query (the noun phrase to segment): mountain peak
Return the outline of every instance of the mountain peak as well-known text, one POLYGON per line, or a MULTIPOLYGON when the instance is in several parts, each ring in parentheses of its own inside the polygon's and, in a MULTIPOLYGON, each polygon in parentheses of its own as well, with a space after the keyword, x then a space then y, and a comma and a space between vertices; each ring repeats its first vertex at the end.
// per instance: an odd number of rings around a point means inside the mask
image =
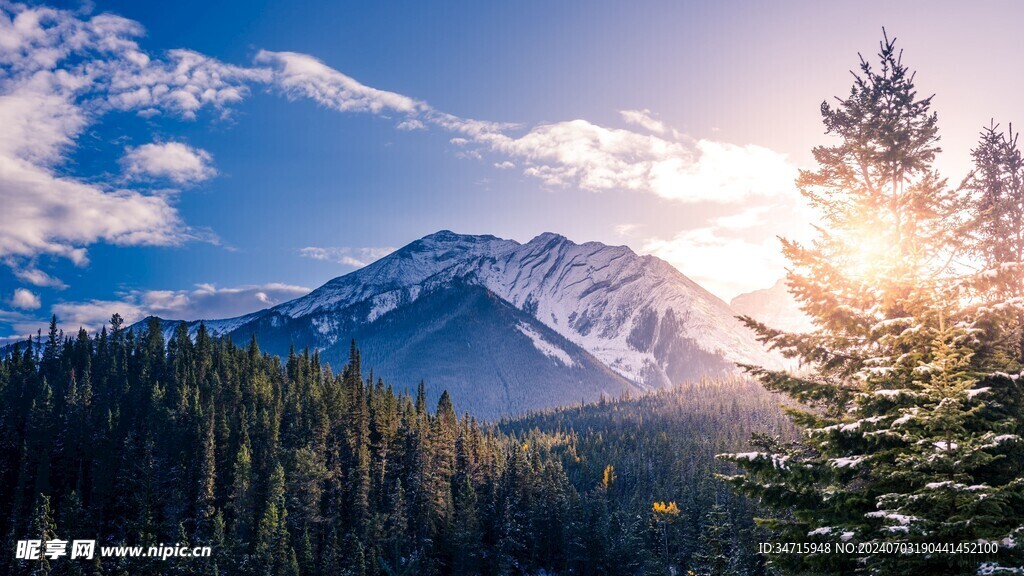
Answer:
POLYGON ((423 237, 422 240, 448 241, 460 239, 463 236, 447 229, 443 229, 423 237))
POLYGON ((611 246, 597 242, 575 243, 560 234, 545 231, 525 244, 488 235, 466 235, 443 229, 413 242, 366 267, 334 279, 305 296, 247 316, 207 324, 207 329, 243 341, 258 333, 262 347, 285 351, 291 343, 321 350, 322 357, 343 356, 351 339, 378 342, 369 354, 395 371, 394 351, 405 346, 412 358, 445 357, 450 366, 423 373, 483 374, 481 366, 509 367, 513 372, 478 383, 487 394, 519 394, 513 390, 533 382, 525 352, 506 357, 502 341, 517 337, 563 368, 558 385, 574 390, 589 376, 574 371, 585 362, 565 352, 575 346, 618 376, 598 378, 606 382, 627 380, 645 388, 656 388, 712 374, 731 373, 735 362, 773 367, 778 363, 734 316, 732 309, 664 261, 650 256, 640 257, 626 246, 611 246), (484 314, 491 300, 497 303, 498 316, 484 314), (442 348, 428 343, 442 330, 442 348), (409 329, 398 336, 394 330, 400 325, 409 329), (470 368, 454 373, 454 365, 470 368))
POLYGON ((559 243, 566 242, 574 244, 563 235, 552 232, 543 232, 531 240, 530 243, 548 243, 557 242, 559 243))
POLYGON ((481 235, 461 234, 445 229, 444 229, 425 236, 420 239, 422 241, 430 241, 438 243, 476 242, 496 240, 500 239, 492 235, 481 235))

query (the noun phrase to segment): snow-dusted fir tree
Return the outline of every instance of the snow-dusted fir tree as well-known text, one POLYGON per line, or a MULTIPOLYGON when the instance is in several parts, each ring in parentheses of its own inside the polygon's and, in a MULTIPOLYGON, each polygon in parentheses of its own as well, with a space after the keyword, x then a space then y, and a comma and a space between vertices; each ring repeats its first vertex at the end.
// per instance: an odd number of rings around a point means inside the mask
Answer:
MULTIPOLYGON (((989 270, 1024 260, 1024 159, 1018 146, 1018 133, 1014 132, 1011 125, 1005 132, 993 122, 982 130, 978 144, 971 152, 975 167, 961 186, 968 195, 969 205, 967 227, 968 246, 977 258, 989 270)), ((1013 282, 1009 288, 1020 290, 1020 282, 1013 282)))
POLYGON ((982 130, 978 144, 971 152, 975 167, 961 186, 967 201, 967 216, 964 235, 968 252, 981 269, 968 284, 974 296, 984 307, 981 311, 989 345, 995 353, 1002 354, 998 368, 1005 365, 1008 372, 1019 372, 1024 359, 1024 318, 1019 307, 1011 304, 1024 295, 1024 270, 1020 267, 1024 258, 1024 159, 1018 146, 1018 135, 1010 128, 1005 132, 994 122, 982 130))
POLYGON ((734 560, 738 555, 732 549, 733 538, 731 526, 726 508, 719 504, 714 504, 709 511, 699 536, 697 550, 693 555, 690 572, 698 576, 734 576, 738 573, 734 568, 734 560))
MULTIPOLYGON (((937 115, 931 111, 931 97, 920 97, 894 40, 883 38, 876 66, 862 58, 849 95, 821 108, 825 129, 838 143, 813 149, 818 169, 802 172, 796 184, 822 218, 817 238, 808 245, 784 240, 783 249, 791 264, 787 280, 792 292, 818 327, 808 334, 786 334, 747 318, 746 322, 770 345, 800 362, 801 371, 779 372, 750 367, 768 388, 786 393, 802 406, 789 410, 795 423, 807 432, 799 442, 787 444, 768 438, 756 438, 757 452, 722 456, 739 464, 744 473, 731 478, 733 484, 779 512, 765 523, 780 542, 863 543, 954 543, 1012 539, 1024 516, 1020 473, 1004 466, 1009 447, 1019 443, 1012 412, 986 403, 1004 356, 993 353, 990 314, 1008 307, 979 305, 996 300, 960 265, 968 244, 962 235, 967 203, 932 167, 938 148, 937 115)), ((990 558, 950 554, 775 554, 774 567, 791 573, 958 574, 973 572, 990 558)), ((1016 563, 1012 549, 998 558, 1005 566, 1016 563)))

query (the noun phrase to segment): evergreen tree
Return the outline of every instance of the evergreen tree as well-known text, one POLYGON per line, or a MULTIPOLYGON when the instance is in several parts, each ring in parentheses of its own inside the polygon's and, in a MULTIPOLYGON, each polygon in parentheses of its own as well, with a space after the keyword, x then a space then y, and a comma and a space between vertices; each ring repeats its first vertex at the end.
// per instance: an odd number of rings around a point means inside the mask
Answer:
POLYGON ((452 574, 459 576, 468 576, 479 574, 481 558, 480 553, 482 546, 482 532, 479 523, 479 512, 477 508, 477 497, 469 479, 465 478, 459 488, 455 501, 455 514, 453 520, 452 551, 452 574))
MULTIPOLYGON (((971 152, 974 168, 961 186, 968 201, 968 218, 964 231, 969 249, 984 263, 986 269, 997 270, 1004 266, 1016 268, 1024 259, 1024 159, 1018 146, 1018 133, 1014 133, 1012 127, 1005 131, 1001 130, 999 125, 993 122, 981 131, 978 144, 971 152)), ((1022 288, 1019 274, 1005 274, 1001 280, 1014 280, 1005 287, 1019 294, 1022 288)))
POLYGON ((246 412, 243 407, 240 415, 241 427, 239 442, 233 469, 233 481, 228 504, 231 515, 231 531, 234 548, 235 562, 240 566, 245 562, 253 532, 253 523, 255 500, 253 495, 252 476, 252 463, 250 449, 250 443, 246 421, 246 412))
POLYGON ((698 549, 692 559, 692 571, 700 576, 729 576, 734 574, 732 559, 735 553, 732 549, 732 530, 727 511, 723 506, 716 504, 708 511, 698 542, 698 549))
POLYGON ((50 497, 41 493, 37 499, 34 513, 28 531, 29 538, 41 541, 41 546, 38 559, 31 562, 29 574, 33 576, 47 576, 52 572, 49 560, 45 553, 46 542, 57 538, 56 527, 51 514, 50 497))
POLYGON ((206 421, 201 433, 203 453, 198 476, 196 510, 197 514, 196 521, 204 537, 209 537, 212 530, 212 523, 216 510, 215 492, 217 476, 216 471, 216 443, 214 431, 215 416, 212 412, 206 421))
MULTIPOLYGON (((995 476, 993 466, 1019 437, 1008 432, 1013 420, 986 411, 986 396, 992 389, 978 380, 1000 363, 982 327, 992 324, 986 307, 968 305, 978 287, 949 263, 967 248, 960 235, 964 204, 932 167, 938 148, 937 117, 931 110, 931 97, 918 97, 913 76, 891 39, 881 41, 878 68, 863 59, 849 96, 821 109, 826 132, 838 138, 839 144, 814 148, 818 170, 801 172, 797 185, 823 220, 819 236, 810 246, 784 240, 783 249, 791 264, 787 284, 818 327, 809 334, 785 334, 748 318, 744 319, 763 341, 802 363, 803 371, 787 372, 748 367, 769 389, 786 393, 804 406, 789 410, 794 422, 806 430, 806 439, 794 444, 758 437, 760 451, 723 455, 745 470, 729 480, 776 509, 777 515, 766 523, 778 541, 931 542, 947 537, 959 541, 996 540, 1013 535, 1020 512, 1020 482, 1012 475, 995 476)), ((964 560, 952 555, 811 554, 773 557, 774 567, 792 571, 960 574, 964 560)))
POLYGON ((407 536, 409 527, 406 509, 406 495, 400 480, 395 480, 395 488, 389 500, 385 523, 385 541, 382 546, 383 554, 380 561, 384 572, 390 576, 396 576, 400 574, 414 574, 418 565, 418 559, 411 556, 407 536))

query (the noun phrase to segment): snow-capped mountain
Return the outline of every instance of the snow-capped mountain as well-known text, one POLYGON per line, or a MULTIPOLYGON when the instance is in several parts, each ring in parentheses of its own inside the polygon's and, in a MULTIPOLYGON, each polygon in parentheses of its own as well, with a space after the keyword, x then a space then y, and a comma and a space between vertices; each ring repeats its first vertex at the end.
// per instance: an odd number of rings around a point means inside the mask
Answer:
MULTIPOLYGON (((349 341, 356 337, 369 364, 388 380, 424 379, 438 394, 437 378, 477 395, 482 390, 502 388, 510 391, 484 412, 498 413, 596 397, 601 392, 616 394, 629 387, 654 388, 706 375, 732 372, 736 362, 778 366, 778 359, 767 352, 735 318, 730 307, 657 257, 636 255, 630 248, 591 242, 578 245, 558 234, 545 233, 524 244, 491 236, 471 236, 442 231, 416 241, 366 267, 333 280, 301 298, 239 318, 204 321, 209 330, 238 340, 256 335, 263 349, 285 354, 290 345, 315 347, 331 363, 343 362, 349 341), (514 377, 504 366, 509 354, 521 356, 514 377), (543 391, 533 381, 554 378, 543 391), (519 388, 534 390, 539 396, 522 397, 519 388), (463 375, 449 370, 453 364, 463 366, 463 375), (528 373, 543 364, 545 373, 528 373), (436 360, 426 362, 427 348, 436 360), (493 346, 484 342, 493 335, 493 346)), ((172 331, 177 322, 168 322, 164 330, 172 331)), ((192 331, 199 322, 189 322, 192 331)))

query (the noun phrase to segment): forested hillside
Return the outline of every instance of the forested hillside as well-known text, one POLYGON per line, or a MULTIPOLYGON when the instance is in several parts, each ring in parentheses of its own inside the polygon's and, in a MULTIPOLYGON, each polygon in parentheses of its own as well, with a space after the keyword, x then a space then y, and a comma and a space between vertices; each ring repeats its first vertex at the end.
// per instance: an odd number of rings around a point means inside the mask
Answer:
POLYGON ((556 439, 552 453, 559 458, 573 487, 585 496, 583 545, 594 557, 599 574, 669 573, 669 567, 691 569, 697 574, 762 574, 753 524, 754 506, 749 500, 731 493, 713 477, 730 469, 714 458, 718 453, 745 447, 754 434, 789 439, 794 431, 779 407, 780 397, 767 393, 760 385, 743 380, 725 381, 711 380, 681 386, 638 397, 604 401, 581 407, 559 409, 500 423, 501 431, 519 436, 540 434, 556 439))
POLYGON ((727 566, 734 573, 758 573, 750 545, 751 510, 748 502, 728 495, 712 478, 714 452, 743 446, 750 432, 781 427, 781 418, 768 395, 748 385, 707 383, 675 391, 540 414, 494 426, 458 416, 448 394, 428 409, 423 393, 396 392, 364 370, 356 347, 340 374, 322 366, 316 354, 296 353, 282 360, 262 353, 254 341, 241 348, 200 331, 193 342, 182 327, 168 343, 157 328, 135 334, 115 319, 99 335, 64 338, 55 323, 48 337, 0 361, 0 503, 4 574, 254 574, 288 575, 355 574, 662 574, 686 568, 717 574, 725 558, 740 558, 727 566), (213 556, 203 559, 13 560, 16 540, 96 538, 102 543, 211 545, 213 556))

